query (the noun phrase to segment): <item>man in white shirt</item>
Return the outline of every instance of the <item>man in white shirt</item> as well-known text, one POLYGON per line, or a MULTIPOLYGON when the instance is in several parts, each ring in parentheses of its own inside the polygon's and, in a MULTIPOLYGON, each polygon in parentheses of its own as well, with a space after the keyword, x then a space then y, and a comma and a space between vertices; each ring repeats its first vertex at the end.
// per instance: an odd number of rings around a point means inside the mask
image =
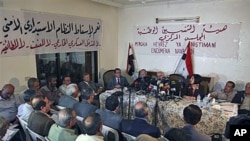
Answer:
POLYGON ((217 98, 222 100, 226 100, 228 102, 232 102, 233 99, 237 92, 237 91, 234 90, 235 84, 235 83, 231 81, 227 81, 227 82, 224 89, 213 92, 212 92, 210 96, 214 98, 217 98))
POLYGON ((62 94, 66 94, 66 90, 68 85, 71 84, 71 77, 67 75, 63 77, 63 83, 59 88, 59 89, 62 94))
POLYGON ((32 98, 35 97, 36 93, 36 91, 32 89, 28 89, 24 92, 24 96, 23 96, 25 103, 20 105, 18 108, 18 116, 23 120, 27 122, 30 115, 34 110, 31 104, 32 98))

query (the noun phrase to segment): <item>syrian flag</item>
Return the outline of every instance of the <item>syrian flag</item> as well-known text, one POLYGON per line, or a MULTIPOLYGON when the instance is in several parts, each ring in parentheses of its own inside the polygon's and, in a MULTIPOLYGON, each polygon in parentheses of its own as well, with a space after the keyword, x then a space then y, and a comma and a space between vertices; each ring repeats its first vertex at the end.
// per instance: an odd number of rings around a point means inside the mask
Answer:
POLYGON ((193 73, 192 55, 191 54, 191 46, 190 42, 189 42, 185 51, 181 59, 178 64, 177 69, 176 67, 175 73, 177 73, 181 74, 185 77, 189 76, 187 75, 192 75, 193 73))
POLYGON ((128 53, 127 60, 127 64, 126 71, 131 77, 135 71, 134 58, 135 60, 133 48, 131 45, 132 44, 129 44, 128 53))

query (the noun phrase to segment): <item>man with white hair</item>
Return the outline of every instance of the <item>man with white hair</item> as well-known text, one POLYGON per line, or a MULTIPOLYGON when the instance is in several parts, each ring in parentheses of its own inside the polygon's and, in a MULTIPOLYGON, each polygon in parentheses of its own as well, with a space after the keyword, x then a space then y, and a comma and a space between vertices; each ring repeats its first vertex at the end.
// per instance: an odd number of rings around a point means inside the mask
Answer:
POLYGON ((69 84, 66 89, 65 94, 60 97, 58 101, 58 105, 64 107, 69 108, 73 108, 73 105, 78 102, 78 98, 79 92, 78 86, 76 84, 72 83, 73 84, 69 84))
POLYGON ((76 141, 74 140, 78 137, 77 136, 72 128, 75 126, 76 122, 76 114, 74 110, 69 108, 65 108, 67 109, 62 109, 58 114, 58 123, 52 125, 49 131, 48 138, 52 141, 76 141))

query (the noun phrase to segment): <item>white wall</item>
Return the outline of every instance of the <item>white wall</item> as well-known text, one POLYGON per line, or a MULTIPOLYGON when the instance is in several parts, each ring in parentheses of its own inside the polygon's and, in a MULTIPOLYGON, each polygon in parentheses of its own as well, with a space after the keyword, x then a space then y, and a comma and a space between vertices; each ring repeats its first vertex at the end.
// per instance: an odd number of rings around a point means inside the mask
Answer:
MULTIPOLYGON (((199 3, 181 4, 175 4, 152 6, 132 7, 120 10, 119 19, 119 49, 118 64, 121 68, 125 68, 127 54, 127 50, 129 41, 133 41, 133 37, 132 32, 133 26, 140 25, 155 25, 155 18, 180 17, 189 17, 200 16, 201 18, 200 23, 233 23, 242 22, 240 37, 241 41, 239 48, 239 59, 226 59, 216 58, 194 57, 194 72, 207 76, 211 76, 215 77, 215 81, 217 81, 223 85, 227 80, 240 81, 250 81, 250 72, 249 74, 250 64, 249 58, 250 52, 250 25, 250 15, 249 17, 250 9, 250 0, 224 0, 222 1, 216 1, 199 3)), ((168 61, 169 57, 159 56, 150 57, 144 56, 137 56, 137 60, 139 69, 144 68, 148 70, 156 70, 154 69, 162 70, 165 72, 170 73, 174 71, 174 66, 178 63, 178 58, 169 60, 168 61), (154 65, 160 63, 158 62, 162 62, 161 65, 154 65)), ((226 46, 225 49, 226 52, 226 46)))
MULTIPOLYGON (((105 70, 116 67, 118 62, 117 55, 118 50, 117 46, 118 42, 118 13, 116 8, 94 3, 89 0, 3 0, 4 4, 4 8, 9 9, 13 9, 18 10, 22 9, 38 11, 54 13, 71 15, 84 17, 97 18, 101 19, 103 23, 103 45, 100 50, 98 54, 99 60, 99 70, 105 70)), ((24 77, 36 76, 36 68, 35 55, 30 56, 12 57, 0 58, 0 87, 7 83, 14 82, 17 92, 24 88, 27 82, 24 77), (14 80, 11 78, 15 78, 14 80)))

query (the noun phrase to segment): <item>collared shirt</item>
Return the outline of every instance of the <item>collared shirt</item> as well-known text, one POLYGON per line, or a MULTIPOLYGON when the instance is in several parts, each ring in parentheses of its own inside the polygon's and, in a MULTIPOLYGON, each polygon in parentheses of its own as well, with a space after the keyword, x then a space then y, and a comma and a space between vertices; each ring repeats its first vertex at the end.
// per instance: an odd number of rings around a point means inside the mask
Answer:
POLYGON ((4 118, 10 122, 14 120, 15 120, 17 113, 18 106, 21 104, 17 97, 13 94, 9 99, 3 99, 0 95, 0 115, 4 117, 4 118))
POLYGON ((244 100, 241 106, 240 105, 240 109, 250 110, 250 96, 245 96, 244 100))
POLYGON ((60 96, 61 95, 59 90, 55 87, 51 90, 52 89, 49 89, 47 85, 45 86, 44 86, 40 89, 41 93, 45 96, 52 102, 56 102, 56 104, 60 96))
POLYGON ((32 111, 33 112, 34 111, 33 107, 29 104, 27 103, 23 103, 25 104, 21 104, 18 108, 18 116, 22 119, 27 122, 29 117, 32 111))
POLYGON ((75 141, 77 137, 77 136, 74 132, 74 130, 60 127, 59 125, 55 124, 53 124, 50 129, 49 131, 48 138, 52 141, 75 141))
POLYGON ((76 140, 77 141, 104 141, 104 138, 101 136, 95 135, 91 135, 91 136, 86 134, 82 134, 78 136, 76 140))
POLYGON ((237 91, 233 91, 227 94, 223 91, 225 90, 223 89, 212 93, 211 94, 217 98, 222 100, 226 100, 227 102, 231 102, 234 97, 237 93, 237 91))

